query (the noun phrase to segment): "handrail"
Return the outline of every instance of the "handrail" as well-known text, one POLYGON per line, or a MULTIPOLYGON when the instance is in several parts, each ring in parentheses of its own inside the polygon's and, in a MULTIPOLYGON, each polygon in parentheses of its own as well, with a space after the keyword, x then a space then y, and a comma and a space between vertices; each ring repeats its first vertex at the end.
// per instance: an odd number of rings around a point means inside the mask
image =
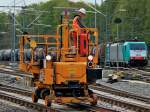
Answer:
POLYGON ((59 36, 55 35, 17 35, 17 36, 21 37, 25 36, 23 37, 27 37, 40 38, 38 37, 43 38, 54 38, 55 36, 55 38, 59 36))

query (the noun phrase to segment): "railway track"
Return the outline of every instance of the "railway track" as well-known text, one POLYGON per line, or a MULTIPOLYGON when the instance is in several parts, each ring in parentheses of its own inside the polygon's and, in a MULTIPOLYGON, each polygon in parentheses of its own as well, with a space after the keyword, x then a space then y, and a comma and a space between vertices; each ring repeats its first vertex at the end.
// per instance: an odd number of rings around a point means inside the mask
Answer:
MULTIPOLYGON (((26 96, 31 97, 32 91, 27 90, 18 88, 11 86, 6 85, 4 84, 0 84, 0 90, 14 93, 26 96)), ((76 108, 74 110, 74 111, 79 109, 80 111, 80 107, 82 107, 80 106, 85 107, 84 110, 86 110, 88 112, 99 112, 101 110, 103 112, 115 112, 110 109, 108 109, 100 107, 94 107, 87 105, 83 105, 82 103, 82 105, 80 103, 80 105, 78 109, 76 108)), ((21 76, 18 74, 23 73, 17 70, 15 70, 11 68, 4 68, 6 69, 0 68, 0 73, 9 74, 17 76, 19 76, 17 75, 21 76)), ((23 100, 22 104, 25 104, 26 107, 26 105, 28 106, 23 100)), ((15 99, 13 98, 8 98, 11 99, 14 101, 15 101, 15 99)), ((79 104, 75 104, 74 103, 74 107, 76 105, 77 108, 77 105, 79 105, 79 104)), ((70 103, 70 106, 69 105, 68 103, 69 108, 70 107, 73 107, 71 105, 70 103)), ((3 97, 7 99, 5 96, 3 97)), ((19 99, 16 99, 16 101, 17 100, 19 99)), ((30 103, 32 104, 31 101, 30 103)), ((66 112, 66 110, 64 111, 65 112, 66 112)), ((62 111, 64 110, 60 111, 62 112, 62 111)))
MULTIPOLYGON (((98 99, 101 101, 109 103, 115 105, 126 108, 137 111, 138 112, 148 112, 150 111, 150 107, 148 106, 144 106, 139 104, 135 104, 127 101, 123 101, 119 99, 110 97, 100 94, 98 94, 98 99)), ((95 90, 108 92, 109 93, 124 97, 135 99, 141 101, 145 103, 150 103, 150 98, 146 98, 132 94, 130 94, 124 91, 121 91, 115 90, 105 86, 106 87, 98 86, 100 87, 96 86, 95 87, 90 86, 90 88, 95 90)), ((12 92, 17 94, 21 94, 27 96, 31 96, 31 91, 26 90, 18 88, 12 87, 5 85, 0 85, 0 90, 6 91, 8 92, 12 92)), ((90 105, 85 105, 87 106, 82 106, 82 107, 86 107, 85 111, 86 110, 88 112, 99 112, 101 110, 103 112, 113 112, 112 110, 104 108, 104 109, 101 107, 87 107, 90 105)), ((23 101, 22 102, 22 103, 21 104, 27 107, 31 105, 31 108, 32 107, 36 109, 36 103, 35 106, 33 103, 33 107, 31 102, 29 103, 30 105, 27 105, 27 102, 23 101)), ((20 99, 19 97, 16 101, 15 98, 10 98, 8 97, 9 100, 10 99, 11 99, 13 103, 17 102, 18 99, 20 99)), ((6 95, 6 96, 4 96, 4 100, 5 99, 5 97, 7 101, 7 97, 8 96, 10 95, 6 95)), ((41 111, 43 107, 40 107, 39 107, 39 111, 41 108, 41 111)), ((44 107, 45 108, 42 110, 47 111, 45 110, 43 110, 46 109, 46 107, 44 107)), ((12 72, 6 72, 9 74, 12 72)), ((51 110, 55 112, 56 110, 54 109, 55 110, 51 110)), ((58 111, 60 112, 60 110, 57 110, 58 111)), ((37 104, 37 105, 41 105, 39 104, 37 104)), ((77 110, 77 109, 78 108, 74 109, 77 110)), ((19 102, 20 102, 22 101, 18 101, 19 102)), ((81 107, 81 105, 79 106, 81 107)), ((4 72, 5 74, 5 71, 4 72)))
POLYGON ((63 112, 60 110, 54 109, 45 107, 43 104, 35 103, 33 103, 27 100, 17 97, 13 95, 8 94, 1 92, 0 93, 0 97, 1 99, 9 101, 19 105, 22 106, 28 107, 28 108, 36 110, 40 112, 63 112))
POLYGON ((93 89, 105 92, 113 94, 119 96, 123 97, 130 98, 141 101, 145 103, 150 104, 150 97, 141 96, 133 93, 121 90, 117 89, 107 86, 100 84, 95 85, 97 86, 88 86, 92 89, 93 89))
POLYGON ((25 73, 21 71, 10 68, 8 68, 0 67, 0 73, 14 75, 15 76, 28 77, 32 78, 33 76, 30 74, 25 73))
MULTIPOLYGON (((55 112, 67 112, 69 110, 74 111, 81 110, 87 112, 117 112, 111 109, 106 108, 97 106, 93 106, 95 107, 88 105, 90 104, 67 104, 66 106, 70 108, 66 110, 61 109, 61 110, 53 108, 54 109, 48 108, 47 108, 42 104, 37 103, 33 103, 29 101, 23 99, 17 98, 19 97, 14 96, 1 92, 0 93, 0 98, 6 100, 10 101, 11 102, 16 103, 22 106, 28 107, 32 109, 35 109, 41 112, 48 112, 46 111, 55 112)), ((8 92, 15 93, 21 95, 27 96, 30 97, 32 92, 28 90, 17 88, 15 87, 2 84, 0 84, 0 90, 8 92)))
POLYGON ((116 69, 126 71, 130 71, 132 74, 133 70, 135 74, 135 72, 138 73, 142 73, 140 74, 145 75, 150 76, 150 72, 149 71, 148 72, 146 68, 142 67, 135 67, 131 68, 123 67, 108 67, 108 66, 104 68, 109 69, 116 69))
POLYGON ((136 111, 137 112, 150 112, 150 98, 145 97, 136 95, 131 93, 129 93, 125 91, 118 90, 113 88, 107 87, 109 86, 100 85, 98 86, 90 86, 91 89, 95 91, 96 94, 97 92, 98 98, 99 100, 103 102, 110 103, 110 104, 125 108, 136 111), (105 95, 104 93, 100 93, 100 91, 112 94, 117 96, 121 96, 123 98, 118 97, 120 98, 109 96, 111 95, 105 95), (134 100, 133 99, 137 100, 137 102, 134 101, 134 102, 130 100, 134 100))
MULTIPOLYGON (((0 94, 0 98, 4 100, 5 100, 18 104, 22 106, 28 107, 28 108, 37 110, 41 112, 46 112, 50 110, 50 111, 55 112, 57 112, 53 109, 50 109, 45 107, 44 105, 37 103, 33 103, 27 100, 22 99, 16 96, 12 95, 2 92, 3 91, 11 93, 15 93, 20 95, 29 96, 27 97, 31 96, 31 94, 32 92, 28 90, 17 88, 12 86, 8 86, 3 84, 0 84, 0 91, 1 89, 0 94)), ((61 111, 56 111, 59 112, 61 111)))
POLYGON ((16 96, 17 95, 12 95, 5 93, 5 92, 14 93, 20 95, 22 95, 22 97, 27 97, 27 99, 31 97, 32 91, 27 90, 18 88, 15 87, 2 84, 0 84, 0 91, 1 89, 0 94, 0 98, 4 100, 5 100, 18 104, 22 106, 24 106, 28 108, 36 110, 40 112, 65 112, 62 110, 51 108, 47 108, 49 107, 44 106, 44 104, 36 103, 32 103, 32 102, 21 98, 16 96), (4 92, 2 92, 3 90, 4 92))
POLYGON ((150 112, 150 106, 147 106, 136 103, 133 103, 129 101, 125 101, 120 99, 110 97, 100 94, 98 94, 98 100, 109 103, 109 104, 116 105, 116 106, 124 108, 135 111, 136 112, 150 112))
POLYGON ((0 90, 1 90, 14 93, 19 94, 26 96, 27 96, 31 97, 32 91, 24 89, 18 88, 13 86, 3 85, 5 84, 0 84, 0 90))
POLYGON ((150 76, 150 74, 149 67, 138 67, 136 68, 130 68, 131 70, 135 70, 135 71, 147 76, 150 76))
MULTIPOLYGON (((142 112, 141 110, 145 110, 143 112, 149 112, 150 110, 150 108, 145 106, 143 108, 143 104, 142 106, 138 104, 139 105, 128 102, 122 101, 116 98, 115 100, 115 98, 111 98, 107 96, 103 95, 99 95, 98 93, 98 96, 99 100, 105 102, 115 105, 122 107, 127 108, 134 110, 138 112, 142 112)), ((89 112, 116 112, 114 111, 113 110, 100 107, 96 106, 92 106, 84 104, 67 104, 68 107, 75 108, 75 110, 80 110, 81 107, 82 109, 87 111, 88 112, 89 112)), ((24 96, 23 90, 24 91, 23 89, 19 89, 11 86, 11 87, 5 85, 0 85, 0 91, 2 89, 4 89, 5 92, 6 91, 11 92, 19 94, 21 94, 23 93, 24 96), (1 88, 1 86, 3 86, 3 88, 1 88), (4 88, 9 88, 7 89, 4 88)), ((7 98, 11 100, 8 101, 11 101, 15 103, 18 102, 19 102, 20 105, 20 102, 21 102, 21 105, 28 107, 29 106, 33 107, 33 109, 36 109, 36 107, 36 106, 40 104, 35 104, 35 105, 30 102, 31 103, 27 104, 29 102, 27 101, 28 102, 22 101, 20 101, 20 100, 18 97, 18 99, 15 100, 14 98, 7 98), (17 100, 19 99, 19 101, 17 100), (33 105, 35 106, 32 106, 33 105)), ((92 88, 92 86, 89 87, 91 88, 95 90, 101 91, 102 89, 100 85, 99 88, 96 86, 95 86, 92 88)), ((139 98, 134 96, 134 98, 135 98, 141 101, 146 102, 148 103, 148 99, 143 101, 142 98, 140 100, 139 98)), ((120 94, 120 95, 124 93, 123 92, 121 93, 118 92, 118 93, 113 90, 110 92, 114 93, 117 93, 117 95, 120 94)), ((26 91, 28 92, 28 95, 26 93, 25 95, 29 96, 31 93, 31 91, 26 91)), ((110 91, 110 88, 108 89, 109 88, 105 89, 105 93, 106 92, 110 91)), ((43 106, 39 108, 37 108, 39 110, 43 108, 45 106, 41 105, 43 106)), ((4 99, 7 100, 6 96, 8 95, 4 96, 4 99)), ((107 86, 103 86, 103 91, 104 89, 107 86)), ((123 95, 124 97, 127 95, 123 95)), ((60 110, 57 111, 60 112, 60 110)), ((9 94, 8 96, 10 96, 9 94)), ((44 109, 46 109, 45 107, 44 109)), ((129 97, 129 94, 128 95, 129 97)), ((130 97, 131 99, 131 96, 130 97)), ((55 112, 56 110, 55 111, 53 110, 55 112)))

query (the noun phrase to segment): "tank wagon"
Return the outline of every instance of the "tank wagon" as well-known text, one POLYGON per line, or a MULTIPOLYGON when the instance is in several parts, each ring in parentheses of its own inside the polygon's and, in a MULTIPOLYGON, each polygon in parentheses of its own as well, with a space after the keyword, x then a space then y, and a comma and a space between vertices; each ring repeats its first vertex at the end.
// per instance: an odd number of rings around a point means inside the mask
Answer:
POLYGON ((117 66, 117 62, 119 65, 120 66, 129 66, 127 65, 134 66, 143 66, 147 65, 148 59, 148 53, 147 46, 145 42, 125 42, 123 43, 117 43, 107 44, 106 51, 106 60, 107 64, 111 65, 112 66, 117 66))
MULTIPOLYGON (((11 54, 12 50, 10 49, 6 49, 4 50, 0 50, 0 61, 11 61, 11 54)), ((31 57, 31 49, 30 48, 26 48, 24 51, 24 60, 29 61, 30 61, 31 57)), ((44 48, 36 48, 36 51, 34 53, 37 55, 33 58, 37 59, 37 60, 42 58, 43 57, 42 50, 44 48)), ((20 61, 20 50, 19 49, 15 49, 15 61, 20 61)), ((12 57, 13 59, 13 54, 12 57)))
POLYGON ((10 61, 11 53, 11 49, 6 49, 8 50, 4 50, 3 55, 3 59, 6 60, 10 61))
MULTIPOLYGON (((13 59, 14 57, 14 56, 10 54, 12 53, 12 50, 10 49, 3 49, 5 50, 0 50, 0 61, 11 61, 11 55, 13 59)), ((19 49, 15 49, 15 56, 16 61, 19 61, 19 49)))

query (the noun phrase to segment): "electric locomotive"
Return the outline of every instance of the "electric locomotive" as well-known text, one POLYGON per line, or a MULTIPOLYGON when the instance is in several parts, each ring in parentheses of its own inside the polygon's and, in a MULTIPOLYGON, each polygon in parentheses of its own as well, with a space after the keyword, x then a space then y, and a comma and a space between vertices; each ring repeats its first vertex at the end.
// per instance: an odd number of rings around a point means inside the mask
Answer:
POLYGON ((147 46, 145 42, 131 41, 126 41, 128 42, 120 43, 116 43, 108 44, 106 50, 107 53, 106 58, 107 63, 111 65, 112 66, 116 66, 117 64, 117 63, 121 66, 146 66, 148 61, 148 53, 147 46))

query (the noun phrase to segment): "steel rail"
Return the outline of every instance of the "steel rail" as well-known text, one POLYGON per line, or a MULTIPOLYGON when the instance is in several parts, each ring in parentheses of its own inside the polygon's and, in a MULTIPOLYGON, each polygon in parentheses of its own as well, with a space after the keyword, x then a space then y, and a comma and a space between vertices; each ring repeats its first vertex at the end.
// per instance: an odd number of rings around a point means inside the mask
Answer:
POLYGON ((0 84, 0 90, 1 90, 14 93, 23 95, 28 96, 30 96, 31 98, 32 91, 24 89, 18 88, 13 86, 3 85, 5 84, 0 84))
POLYGON ((53 108, 48 108, 45 106, 41 104, 37 103, 33 103, 27 100, 25 100, 15 96, 1 92, 0 93, 0 97, 1 99, 9 101, 20 105, 23 106, 27 107, 31 109, 37 110, 41 112, 49 112, 47 111, 54 112, 63 112, 61 110, 51 109, 53 108))
POLYGON ((124 108, 136 111, 137 112, 150 112, 150 106, 145 106, 135 103, 131 103, 130 101, 126 101, 119 99, 110 97, 103 95, 98 95, 98 100, 109 103, 113 105, 114 105, 124 108))
MULTIPOLYGON (((137 103, 133 103, 129 101, 125 101, 121 99, 116 99, 118 98, 111 97, 107 95, 101 94, 96 93, 98 97, 98 100, 104 102, 111 103, 109 104, 115 105, 121 107, 127 108, 128 109, 133 110, 137 112, 150 112, 150 106, 145 106, 144 104, 144 106, 137 103)), ((146 103, 148 104, 150 102, 149 97, 147 100, 146 98, 148 97, 144 97, 133 94, 127 92, 114 89, 113 89, 109 87, 107 89, 107 86, 102 86, 104 87, 100 86, 99 87, 95 86, 89 86, 90 88, 94 90, 101 91, 113 94, 127 98, 130 98, 145 102, 146 103), (123 93, 124 92, 126 93, 123 93)))
POLYGON ((108 66, 104 68, 108 69, 106 68, 113 69, 117 69, 117 68, 121 70, 129 70, 133 72, 133 70, 139 73, 143 73, 141 74, 150 76, 150 72, 146 71, 146 68, 136 67, 129 68, 127 67, 108 67, 108 66))
POLYGON ((24 72, 17 70, 6 68, 0 68, 0 73, 8 74, 16 76, 27 77, 33 78, 34 77, 30 74, 28 74, 24 72), (9 70, 6 70, 7 69, 9 70))
POLYGON ((118 89, 110 87, 105 85, 99 84, 95 85, 97 86, 90 85, 89 87, 92 89, 105 92, 110 93, 114 95, 115 95, 119 96, 133 99, 141 101, 145 103, 150 104, 150 97, 147 97, 139 95, 133 93, 118 89))

